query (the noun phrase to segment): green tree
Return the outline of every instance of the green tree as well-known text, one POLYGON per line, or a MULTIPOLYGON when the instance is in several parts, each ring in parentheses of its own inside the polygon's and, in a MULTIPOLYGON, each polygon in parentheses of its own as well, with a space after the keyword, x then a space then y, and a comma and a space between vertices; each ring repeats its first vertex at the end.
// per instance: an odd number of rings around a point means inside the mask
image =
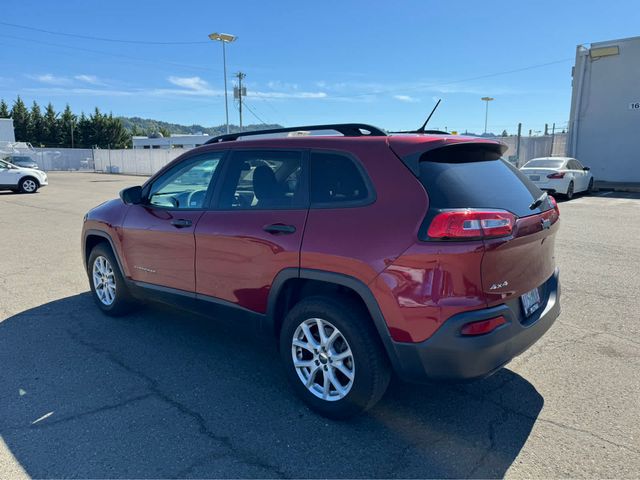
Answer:
POLYGON ((10 118, 10 112, 8 108, 8 106, 4 100, 0 100, 0 118, 10 118))
POLYGON ((29 140, 33 145, 39 146, 43 143, 45 139, 45 135, 44 120, 39 105, 34 101, 31 108, 29 121, 28 126, 28 134, 29 140))
POLYGON ((77 134, 76 130, 77 118, 73 113, 69 105, 67 104, 58 121, 60 132, 60 141, 62 146, 73 148, 76 144, 78 140, 75 138, 77 134))
POLYGON ((171 133, 167 128, 163 127, 159 127, 157 131, 163 135, 163 137, 167 138, 171 136, 171 133))
POLYGON ((58 114, 51 103, 48 103, 45 112, 43 120, 44 130, 43 142, 48 146, 60 146, 62 138, 62 133, 60 123, 58 118, 58 114))
POLYGON ((502 134, 501 135, 502 137, 506 137, 508 136, 508 132, 505 130, 507 129, 503 130, 502 134))
POLYGON ((131 136, 124 127, 122 121, 118 118, 113 117, 111 112, 108 117, 103 115, 104 128, 103 137, 104 141, 113 148, 126 148, 130 146, 131 142, 131 136))
POLYGON ((20 97, 18 96, 11 110, 11 118, 13 119, 15 136, 17 141, 29 141, 28 135, 29 123, 29 112, 26 106, 20 97))
POLYGON ((82 148, 89 148, 92 146, 87 138, 88 120, 83 111, 81 113, 77 120, 75 131, 75 146, 82 148))

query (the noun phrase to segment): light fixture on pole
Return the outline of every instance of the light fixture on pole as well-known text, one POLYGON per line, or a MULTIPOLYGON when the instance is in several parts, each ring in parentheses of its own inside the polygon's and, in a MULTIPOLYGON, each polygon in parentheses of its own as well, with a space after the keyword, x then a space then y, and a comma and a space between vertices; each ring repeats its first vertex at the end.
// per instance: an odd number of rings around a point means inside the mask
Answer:
POLYGON ((485 117, 484 133, 486 134, 487 133, 488 113, 488 108, 489 102, 494 100, 494 98, 486 96, 487 97, 482 97, 481 100, 486 102, 485 117))
POLYGON ((229 126, 228 101, 227 92, 227 85, 226 62, 226 53, 225 44, 230 43, 236 40, 238 37, 230 34, 220 33, 212 33, 207 37, 214 41, 219 41, 222 43, 223 55, 224 88, 225 98, 226 129, 226 134, 230 133, 229 126))

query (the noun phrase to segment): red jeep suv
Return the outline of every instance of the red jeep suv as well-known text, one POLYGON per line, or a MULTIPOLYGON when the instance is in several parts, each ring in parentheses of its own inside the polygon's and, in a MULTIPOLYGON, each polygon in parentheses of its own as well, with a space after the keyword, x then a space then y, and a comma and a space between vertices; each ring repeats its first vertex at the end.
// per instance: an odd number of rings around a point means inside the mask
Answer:
POLYGON ((257 319, 267 342, 276 341, 292 387, 311 408, 331 418, 345 418, 373 406, 383 395, 393 370, 402 380, 473 379, 490 375, 529 347, 547 331, 560 313, 558 271, 555 265, 554 242, 559 227, 556 203, 501 157, 506 145, 487 139, 437 134, 391 134, 362 123, 312 126, 223 135, 178 157, 142 185, 123 190, 119 197, 93 209, 85 216, 82 237, 83 257, 96 303, 105 314, 121 315, 139 299, 152 299, 253 324, 257 319))

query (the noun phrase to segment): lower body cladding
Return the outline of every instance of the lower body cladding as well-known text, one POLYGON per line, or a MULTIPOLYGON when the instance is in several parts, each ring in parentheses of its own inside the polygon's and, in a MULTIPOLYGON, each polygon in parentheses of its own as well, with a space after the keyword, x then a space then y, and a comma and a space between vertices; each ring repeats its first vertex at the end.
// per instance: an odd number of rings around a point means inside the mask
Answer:
POLYGON ((557 268, 553 275, 539 287, 540 301, 539 308, 529 316, 525 315, 520 298, 513 299, 502 305, 490 308, 463 313, 450 318, 428 339, 419 343, 393 342, 397 362, 396 367, 397 372, 402 379, 416 382, 432 380, 472 380, 490 375, 533 345, 553 324, 560 312, 560 295, 559 272, 557 268), (506 322, 489 333, 477 336, 466 336, 461 334, 461 328, 469 323, 498 318, 503 317, 506 322))

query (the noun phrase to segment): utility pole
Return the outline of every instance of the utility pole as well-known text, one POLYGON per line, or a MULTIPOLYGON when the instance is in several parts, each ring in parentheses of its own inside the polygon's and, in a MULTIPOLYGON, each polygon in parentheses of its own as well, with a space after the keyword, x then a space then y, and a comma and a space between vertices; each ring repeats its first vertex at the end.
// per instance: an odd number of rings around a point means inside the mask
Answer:
POLYGON ((237 36, 229 34, 221 33, 213 33, 208 36, 211 40, 215 41, 219 41, 222 43, 223 59, 224 90, 225 104, 226 132, 228 134, 230 133, 228 113, 227 88, 226 63, 226 51, 225 44, 230 43, 236 40, 237 36))
POLYGON ((242 80, 247 76, 243 72, 239 72, 235 75, 238 80, 238 86, 234 88, 234 99, 237 99, 239 103, 239 123, 240 133, 243 129, 242 114, 242 105, 243 107, 242 97, 246 95, 246 87, 242 87, 242 80))
POLYGON ((486 135, 487 131, 488 115, 488 110, 489 102, 494 100, 494 98, 486 96, 487 97, 483 97, 480 99, 486 103, 485 118, 484 132, 486 135))
POLYGON ((554 142, 555 136, 555 121, 552 125, 551 144, 549 157, 553 155, 554 142))
POLYGON ((520 167, 520 152, 521 132, 522 124, 518 123, 517 135, 516 148, 516 167, 520 167))

